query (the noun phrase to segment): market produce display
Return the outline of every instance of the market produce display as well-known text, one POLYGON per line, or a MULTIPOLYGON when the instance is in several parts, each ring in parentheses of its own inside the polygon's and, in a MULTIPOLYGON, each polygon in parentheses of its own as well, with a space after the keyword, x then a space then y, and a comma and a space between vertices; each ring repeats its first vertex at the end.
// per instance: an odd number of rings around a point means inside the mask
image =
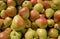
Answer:
POLYGON ((0 39, 60 39, 60 0, 0 0, 0 39))

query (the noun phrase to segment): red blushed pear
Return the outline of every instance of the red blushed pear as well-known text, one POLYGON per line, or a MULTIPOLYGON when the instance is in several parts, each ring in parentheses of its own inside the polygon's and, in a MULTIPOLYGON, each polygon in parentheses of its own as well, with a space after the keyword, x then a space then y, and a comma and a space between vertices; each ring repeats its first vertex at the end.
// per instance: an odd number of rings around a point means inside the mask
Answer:
POLYGON ((35 22, 38 27, 42 28, 46 28, 47 26, 47 22, 46 18, 41 18, 43 17, 39 18, 35 21, 35 22))
POLYGON ((60 20, 60 10, 57 10, 54 15, 54 20, 57 24, 60 20))
POLYGON ((12 6, 9 6, 6 10, 6 14, 11 17, 15 16, 17 12, 16 8, 12 6))
POLYGON ((46 1, 42 1, 40 3, 44 6, 45 10, 47 8, 50 8, 50 4, 46 1))
POLYGON ((29 9, 27 7, 23 7, 20 11, 19 9, 19 15, 25 19, 28 19, 29 17, 29 9))
POLYGON ((32 5, 35 5, 37 2, 37 0, 31 0, 32 5))
POLYGON ((16 4, 14 0, 7 0, 7 5, 10 6, 16 6, 16 4))
POLYGON ((10 35, 11 29, 10 28, 6 28, 3 32, 0 33, 0 39, 10 39, 10 35))
POLYGON ((39 12, 35 10, 31 10, 30 15, 30 17, 31 21, 35 21, 39 16, 39 12))
POLYGON ((20 31, 24 29, 25 27, 25 22, 23 18, 19 15, 16 15, 13 19, 11 27, 12 30, 20 31))

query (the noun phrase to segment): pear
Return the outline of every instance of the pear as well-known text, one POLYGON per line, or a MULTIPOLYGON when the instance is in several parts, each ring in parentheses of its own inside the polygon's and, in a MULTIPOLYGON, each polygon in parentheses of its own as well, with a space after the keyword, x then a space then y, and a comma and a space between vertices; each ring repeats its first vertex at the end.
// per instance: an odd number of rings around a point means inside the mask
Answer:
POLYGON ((6 10, 2 10, 0 14, 1 18, 4 18, 8 17, 6 13, 6 10))
POLYGON ((24 20, 20 15, 16 15, 13 19, 11 26, 12 31, 13 30, 20 31, 24 29, 26 25, 25 26, 25 21, 24 20))
POLYGON ((2 1, 0 1, 0 11, 4 10, 5 8, 6 10, 6 3, 2 1))
POLYGON ((40 2, 44 7, 45 9, 50 8, 50 4, 46 1, 42 1, 40 2))
POLYGON ((37 19, 36 18, 35 22, 37 26, 37 27, 42 28, 46 28, 47 26, 47 22, 46 18, 42 17, 37 19))
POLYGON ((47 18, 51 18, 54 14, 54 10, 52 8, 48 8, 47 10, 46 8, 45 14, 47 18))
POLYGON ((14 0, 7 0, 7 5, 10 6, 16 6, 16 4, 14 0))
POLYGON ((56 5, 60 5, 60 0, 52 0, 52 2, 56 5))
POLYGON ((36 3, 38 4, 34 5, 33 10, 35 10, 39 12, 42 12, 43 10, 43 5, 40 3, 36 3))
POLYGON ((30 13, 30 20, 33 21, 35 21, 38 17, 39 19, 39 12, 35 10, 31 10, 30 13))
POLYGON ((59 29, 60 28, 58 23, 55 23, 54 26, 55 29, 59 29))
POLYGON ((39 39, 47 39, 47 31, 44 29, 37 29, 37 31, 36 31, 39 37, 39 39))
POLYGON ((9 17, 14 17, 16 15, 17 11, 15 7, 13 6, 9 6, 8 8, 7 6, 6 13, 9 17))
POLYGON ((4 21, 4 24, 3 28, 6 28, 10 26, 12 22, 12 18, 8 17, 6 17, 4 21))
POLYGON ((24 1, 22 4, 23 7, 28 7, 26 8, 30 9, 32 8, 32 4, 31 1, 24 1))
POLYGON ((54 14, 54 22, 59 23, 60 17, 60 10, 57 10, 54 14))
POLYGON ((33 6, 34 5, 37 3, 37 0, 30 0, 33 6))
POLYGON ((23 8, 19 10, 19 15, 25 19, 28 19, 29 17, 29 9, 27 7, 23 7, 23 8))
POLYGON ((47 20, 48 24, 49 27, 53 27, 54 25, 54 20, 53 19, 49 19, 47 20))
POLYGON ((49 37, 54 37, 52 38, 57 37, 58 37, 58 30, 53 28, 51 28, 48 33, 49 37))
POLYGON ((13 39, 21 39, 21 33, 20 32, 12 31, 10 34, 10 38, 13 39))
POLYGON ((3 32, 0 33, 0 39, 10 39, 10 35, 11 29, 10 28, 6 28, 3 32))
POLYGON ((25 34, 25 39, 38 39, 38 35, 37 35, 36 31, 35 31, 30 28, 29 28, 27 32, 25 34))

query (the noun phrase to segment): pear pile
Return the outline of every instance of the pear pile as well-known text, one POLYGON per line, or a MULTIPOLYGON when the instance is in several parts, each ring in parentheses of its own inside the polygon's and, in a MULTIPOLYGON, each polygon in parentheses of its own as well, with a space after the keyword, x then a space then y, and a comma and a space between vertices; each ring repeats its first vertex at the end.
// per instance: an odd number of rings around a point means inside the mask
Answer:
POLYGON ((60 39, 60 0, 0 0, 0 39, 60 39))

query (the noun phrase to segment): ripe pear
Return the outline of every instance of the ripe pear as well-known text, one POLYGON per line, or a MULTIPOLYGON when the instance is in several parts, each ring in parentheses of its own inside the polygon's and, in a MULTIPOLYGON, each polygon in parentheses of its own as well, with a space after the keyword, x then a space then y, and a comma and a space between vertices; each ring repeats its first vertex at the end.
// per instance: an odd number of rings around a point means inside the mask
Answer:
POLYGON ((6 13, 7 15, 11 17, 14 17, 16 15, 17 11, 15 7, 13 6, 9 6, 8 8, 7 6, 6 13))
POLYGON ((42 17, 37 19, 36 18, 35 22, 37 26, 37 27, 42 28, 46 28, 47 26, 47 22, 46 18, 42 17))
POLYGON ((39 39, 47 39, 47 31, 44 29, 37 29, 37 31, 36 31, 39 37, 39 39))
POLYGON ((52 8, 48 8, 47 10, 46 8, 45 14, 47 18, 51 18, 54 14, 54 10, 52 8))
POLYGON ((11 29, 10 28, 6 28, 3 32, 0 33, 0 39, 10 39, 10 35, 11 29))
POLYGON ((43 5, 40 3, 36 3, 38 4, 34 5, 33 10, 35 10, 39 12, 42 12, 43 10, 43 5))
POLYGON ((0 1, 0 11, 4 10, 5 8, 6 10, 6 3, 2 1, 0 1))
POLYGON ((54 25, 54 20, 53 19, 49 19, 47 20, 48 24, 49 27, 53 27, 54 25))
POLYGON ((60 17, 60 10, 57 10, 54 14, 54 22, 59 23, 60 17))
POLYGON ((35 21, 38 17, 39 19, 39 12, 35 10, 31 10, 30 15, 30 20, 33 21, 35 21))
POLYGON ((0 14, 1 18, 4 18, 8 17, 6 13, 6 10, 2 10, 0 14))
POLYGON ((12 18, 8 17, 6 17, 4 21, 4 24, 3 28, 6 28, 10 26, 12 22, 12 18))
POLYGON ((27 32, 25 34, 25 39, 38 39, 38 35, 37 35, 36 31, 35 31, 30 28, 29 28, 27 32))
POLYGON ((24 29, 26 25, 25 26, 25 21, 24 20, 20 15, 16 15, 13 19, 11 26, 11 29, 16 31, 20 31, 24 29))
POLYGON ((7 0, 7 5, 10 6, 16 6, 16 4, 14 0, 7 0))
POLYGON ((32 4, 31 1, 24 1, 22 4, 23 7, 28 7, 26 8, 30 9, 32 8, 32 4))
POLYGON ((53 28, 51 28, 48 33, 49 38, 50 37, 54 37, 52 38, 57 37, 58 37, 58 30, 53 28))
POLYGON ((10 38, 13 39, 21 39, 21 33, 20 32, 12 31, 10 34, 10 38))
POLYGON ((19 15, 25 19, 28 19, 29 17, 29 9, 26 7, 24 7, 19 10, 19 15))

